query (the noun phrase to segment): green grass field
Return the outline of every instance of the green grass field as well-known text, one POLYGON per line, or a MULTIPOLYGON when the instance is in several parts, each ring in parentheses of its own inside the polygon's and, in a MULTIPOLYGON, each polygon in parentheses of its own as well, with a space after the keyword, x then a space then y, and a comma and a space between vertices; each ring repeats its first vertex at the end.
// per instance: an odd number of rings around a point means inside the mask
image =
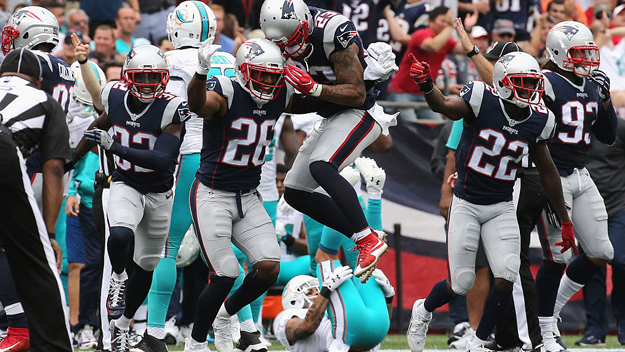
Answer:
MULTIPOLYGON (((588 349, 618 349, 625 350, 625 347, 618 344, 616 336, 608 336, 606 340, 606 346, 583 348, 585 347, 574 346, 575 341, 579 340, 582 336, 580 335, 566 335, 562 337, 569 348, 569 352, 573 348, 578 349, 582 351, 588 349)), ((381 350, 409 350, 405 335, 388 335, 381 346, 381 350)), ((447 339, 447 335, 428 335, 425 348, 429 350, 448 350, 447 339)), ((272 340, 273 344, 268 350, 275 351, 284 351, 285 349, 280 343, 272 340)), ((168 346, 169 351, 182 351, 184 348, 183 343, 176 346, 168 346)), ((209 344, 212 351, 216 351, 213 344, 209 344)))

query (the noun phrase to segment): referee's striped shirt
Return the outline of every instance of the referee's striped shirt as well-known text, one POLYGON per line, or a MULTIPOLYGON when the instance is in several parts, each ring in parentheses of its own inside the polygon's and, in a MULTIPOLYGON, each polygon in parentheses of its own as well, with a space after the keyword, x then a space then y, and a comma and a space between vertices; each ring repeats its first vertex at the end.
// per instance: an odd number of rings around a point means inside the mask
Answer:
POLYGON ((47 93, 37 88, 24 79, 17 76, 6 76, 0 78, 0 119, 3 129, 11 132, 13 140, 22 152, 24 158, 28 158, 39 146, 41 153, 41 164, 50 159, 62 159, 67 163, 71 158, 71 151, 69 145, 69 134, 64 112, 60 104, 47 93))

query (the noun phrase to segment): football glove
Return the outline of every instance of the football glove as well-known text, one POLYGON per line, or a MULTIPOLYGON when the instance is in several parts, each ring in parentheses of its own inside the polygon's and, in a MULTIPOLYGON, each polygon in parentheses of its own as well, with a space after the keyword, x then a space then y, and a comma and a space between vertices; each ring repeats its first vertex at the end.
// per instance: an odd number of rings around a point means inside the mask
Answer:
POLYGON ((205 40, 200 46, 198 50, 198 65, 196 69, 196 72, 201 75, 207 75, 211 67, 211 58, 214 53, 221 49, 222 45, 213 45, 211 40, 205 40))
POLYGON ((92 143, 96 144, 100 146, 106 150, 110 149, 114 143, 113 138, 106 131, 96 128, 90 130, 86 130, 84 133, 86 140, 92 143))
POLYGON ((385 81, 400 69, 395 62, 396 57, 392 50, 391 46, 389 44, 382 42, 377 42, 369 45, 366 51, 369 54, 364 58, 367 65, 364 71, 364 79, 378 83, 385 81))

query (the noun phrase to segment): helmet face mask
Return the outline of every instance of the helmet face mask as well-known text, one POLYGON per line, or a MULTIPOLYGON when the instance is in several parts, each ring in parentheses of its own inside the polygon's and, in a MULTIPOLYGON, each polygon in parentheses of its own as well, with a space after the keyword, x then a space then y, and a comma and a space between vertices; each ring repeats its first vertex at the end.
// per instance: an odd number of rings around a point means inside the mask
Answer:
POLYGON ((143 103, 149 103, 163 94, 166 86, 169 80, 169 74, 168 65, 165 56, 160 49, 151 45, 143 45, 133 48, 128 55, 124 64, 122 76, 123 80, 127 85, 130 93, 137 98, 143 103))
POLYGON ((305 275, 299 275, 290 280, 285 287, 282 296, 282 304, 284 309, 301 309, 310 307, 319 293, 319 283, 317 279, 311 276, 305 275))
POLYGON ((173 44, 176 49, 187 46, 194 47, 199 47, 200 43, 209 40, 211 45, 215 38, 217 23, 215 15, 209 7, 203 3, 198 1, 185 1, 179 4, 174 11, 170 13, 167 20, 166 29, 169 41, 173 44))
POLYGON ((524 108, 530 105, 536 105, 541 104, 542 95, 544 91, 544 76, 541 71, 537 61, 529 54, 522 52, 513 52, 503 56, 495 63, 493 71, 493 84, 500 98, 519 107, 524 108))
POLYGON ((44 8, 36 6, 27 6, 17 11, 10 17, 2 31, 2 52, 6 55, 9 51, 23 47, 30 48, 42 43, 51 43, 55 48, 59 43, 59 26, 56 17, 48 10, 44 8))
POLYGON ((254 101, 258 104, 263 104, 269 101, 276 99, 280 91, 284 85, 284 72, 285 60, 279 48, 273 43, 265 39, 257 38, 244 42, 237 52, 235 63, 235 74, 238 82, 251 96, 254 101))
POLYGON ((594 38, 590 29, 581 23, 573 21, 567 21, 556 24, 549 32, 546 41, 546 57, 561 69, 568 72, 574 72, 577 76, 584 77, 591 75, 593 71, 599 67, 600 61, 599 49, 594 41, 594 38))
POLYGON ((305 57, 308 53, 310 48, 309 41, 308 26, 308 22, 302 22, 298 28, 293 34, 286 42, 282 41, 274 41, 280 48, 284 53, 285 57, 305 57))

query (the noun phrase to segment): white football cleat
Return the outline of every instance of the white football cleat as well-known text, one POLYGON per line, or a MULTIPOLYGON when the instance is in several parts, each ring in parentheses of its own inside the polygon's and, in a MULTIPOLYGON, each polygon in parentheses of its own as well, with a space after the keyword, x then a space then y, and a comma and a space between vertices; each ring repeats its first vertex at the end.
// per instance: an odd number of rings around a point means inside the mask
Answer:
POLYGON ((366 187, 368 192, 372 192, 382 194, 386 178, 386 174, 384 170, 377 166, 376 162, 372 159, 364 157, 359 157, 361 158, 356 159, 355 163, 358 169, 362 175, 366 183, 366 187))
POLYGON ((184 352, 212 352, 208 346, 208 344, 206 341, 201 343, 195 341, 191 338, 189 338, 185 343, 184 352))
POLYGON ((214 332, 215 343, 215 347, 218 352, 233 352, 233 346, 232 331, 230 323, 230 318, 224 318, 217 316, 212 324, 214 332))
POLYGON ((340 173, 340 175, 344 178, 353 186, 359 181, 360 181, 360 175, 359 171, 354 168, 351 165, 347 165, 340 173))
POLYGON ((407 333, 407 339, 411 352, 422 352, 425 346, 426 336, 431 318, 431 316, 427 318, 418 313, 418 307, 423 305, 426 299, 418 299, 413 305, 411 317, 407 333))

